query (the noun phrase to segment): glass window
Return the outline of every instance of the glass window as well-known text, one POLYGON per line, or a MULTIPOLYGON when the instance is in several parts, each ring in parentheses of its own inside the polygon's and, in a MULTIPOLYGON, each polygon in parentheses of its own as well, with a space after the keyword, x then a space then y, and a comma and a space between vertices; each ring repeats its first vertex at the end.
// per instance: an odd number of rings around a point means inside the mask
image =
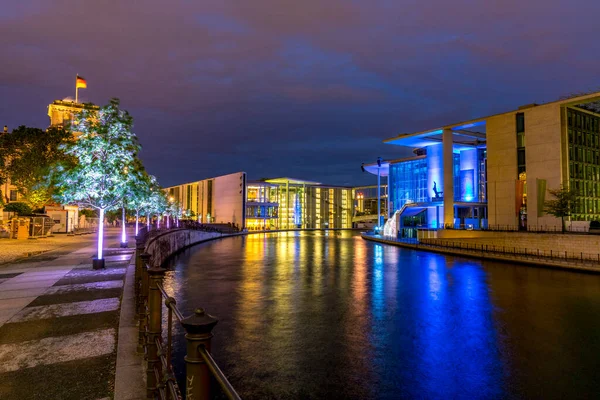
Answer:
POLYGON ((525 160, 526 162, 525 155, 525 149, 518 149, 517 152, 517 161, 518 165, 525 165, 525 160))
POLYGON ((517 136, 517 147, 520 148, 525 147, 525 137, 524 133, 518 133, 517 136))
POLYGON ((517 113, 516 116, 516 132, 519 133, 525 132, 525 126, 524 117, 524 113, 517 113))

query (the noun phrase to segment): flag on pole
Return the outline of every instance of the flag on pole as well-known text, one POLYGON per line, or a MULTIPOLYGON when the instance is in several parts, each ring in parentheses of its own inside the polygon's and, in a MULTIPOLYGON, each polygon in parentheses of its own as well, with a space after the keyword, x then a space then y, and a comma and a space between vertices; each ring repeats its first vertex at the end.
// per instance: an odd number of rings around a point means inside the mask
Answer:
POLYGON ((76 78, 76 89, 83 88, 87 88, 87 83, 85 79, 84 78, 77 75, 76 78))

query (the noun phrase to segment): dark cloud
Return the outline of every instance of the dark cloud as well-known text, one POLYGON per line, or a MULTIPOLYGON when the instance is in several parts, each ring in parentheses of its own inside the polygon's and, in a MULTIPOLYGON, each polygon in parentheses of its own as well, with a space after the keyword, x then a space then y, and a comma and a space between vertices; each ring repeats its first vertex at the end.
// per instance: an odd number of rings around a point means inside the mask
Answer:
POLYGON ((47 126, 46 107, 52 100, 72 96, 75 73, 87 77, 89 89, 81 91, 82 99, 100 104, 116 96, 135 118, 136 130, 144 147, 142 156, 149 170, 167 185, 245 169, 253 178, 284 175, 340 184, 365 183, 372 179, 360 173, 360 163, 381 156, 392 158, 410 155, 410 150, 381 144, 382 140, 402 132, 421 130, 447 123, 507 110, 526 103, 548 101, 566 94, 600 86, 597 72, 600 46, 596 34, 600 3, 592 0, 456 0, 405 1, 399 0, 280 0, 120 1, 25 0, 8 2, 0 8, 0 124, 47 126))

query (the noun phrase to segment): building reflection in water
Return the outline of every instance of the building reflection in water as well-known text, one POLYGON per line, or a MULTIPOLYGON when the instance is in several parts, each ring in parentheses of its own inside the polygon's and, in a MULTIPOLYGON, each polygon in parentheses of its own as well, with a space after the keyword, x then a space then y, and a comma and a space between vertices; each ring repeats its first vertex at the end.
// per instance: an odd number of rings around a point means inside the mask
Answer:
MULTIPOLYGON (((598 374, 593 355, 600 351, 600 328, 594 316, 600 309, 600 280, 590 276, 586 282, 578 275, 488 263, 483 267, 479 262, 369 243, 350 233, 294 233, 257 235, 214 242, 196 247, 175 260, 168 287, 188 312, 201 305, 221 319, 214 332, 213 352, 223 369, 244 398, 334 398, 357 399, 402 398, 469 398, 554 397, 537 395, 555 386, 561 388, 560 394, 571 398, 590 393, 598 374), (573 386, 583 391, 575 393, 552 381, 551 374, 559 375, 556 364, 547 362, 546 354, 562 360, 570 370, 561 373, 579 380, 573 386), (575 353, 563 343, 578 341, 590 352, 575 353), (527 374, 532 368, 542 374, 543 380, 527 374), (577 369, 578 361, 585 366, 584 370, 577 369)), ((183 347, 176 343, 176 356, 182 356, 183 347)), ((184 370, 183 362, 175 361, 180 372, 184 370)))

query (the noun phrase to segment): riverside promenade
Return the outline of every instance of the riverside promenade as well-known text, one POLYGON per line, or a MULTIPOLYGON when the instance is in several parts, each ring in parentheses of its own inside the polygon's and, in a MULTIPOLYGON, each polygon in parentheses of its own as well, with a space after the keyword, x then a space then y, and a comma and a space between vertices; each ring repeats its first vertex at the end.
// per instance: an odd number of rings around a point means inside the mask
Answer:
POLYGON ((374 242, 417 250, 428 251, 450 255, 481 259, 486 259, 505 262, 525 264, 535 266, 582 271, 594 273, 600 273, 600 253, 588 254, 581 253, 581 258, 573 257, 561 257, 561 252, 552 253, 529 250, 522 248, 516 248, 511 252, 512 247, 506 248, 499 246, 489 246, 473 243, 462 243, 458 237, 452 240, 410 239, 399 239, 375 234, 361 233, 363 239, 374 242))
MULTIPOLYGON (((77 237, 56 237, 53 244, 40 239, 38 243, 10 241, 0 241, 0 253, 8 254, 12 250, 12 261, 0 264, 0 399, 112 399, 114 395, 120 308, 127 268, 134 253, 135 239, 129 236, 129 249, 119 249, 120 230, 108 228, 105 234, 106 246, 105 252, 106 270, 92 271, 92 258, 96 252, 96 234, 77 237), (23 246, 45 252, 25 259, 21 250, 15 251, 15 246, 23 246), (48 245, 59 246, 56 250, 46 251, 48 245)), ((137 388, 143 394, 143 387, 137 388)))

